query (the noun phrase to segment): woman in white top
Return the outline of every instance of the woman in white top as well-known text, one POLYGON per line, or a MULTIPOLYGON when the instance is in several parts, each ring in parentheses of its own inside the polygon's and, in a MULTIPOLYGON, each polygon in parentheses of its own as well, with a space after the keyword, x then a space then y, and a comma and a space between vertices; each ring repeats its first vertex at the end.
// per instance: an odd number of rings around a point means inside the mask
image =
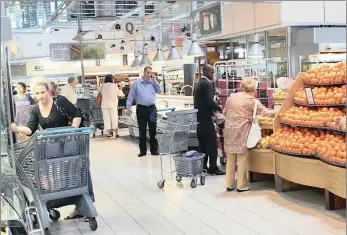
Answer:
POLYGON ((114 130, 113 135, 114 139, 119 137, 118 132, 118 97, 122 97, 125 95, 124 94, 121 89, 118 88, 117 84, 114 83, 114 80, 113 75, 109 74, 105 77, 104 83, 101 88, 100 91, 102 98, 101 107, 103 115, 104 123, 104 129, 107 130, 109 138, 110 137, 112 137, 111 132, 112 128, 114 130))

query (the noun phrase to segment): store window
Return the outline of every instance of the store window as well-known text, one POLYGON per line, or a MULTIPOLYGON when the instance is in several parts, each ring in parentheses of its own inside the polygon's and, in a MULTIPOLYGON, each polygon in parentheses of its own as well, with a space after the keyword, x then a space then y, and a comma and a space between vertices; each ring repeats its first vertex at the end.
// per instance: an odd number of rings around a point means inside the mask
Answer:
POLYGON ((246 57, 246 36, 240 36, 242 37, 233 38, 231 39, 230 44, 230 56, 231 60, 240 59, 245 59, 246 57))
POLYGON ((287 40, 287 28, 281 28, 279 29, 270 30, 267 32, 268 36, 267 38, 268 44, 267 46, 268 50, 268 55, 267 57, 272 60, 271 61, 268 66, 269 71, 273 74, 274 78, 283 77, 287 77, 288 75, 288 69, 287 40))

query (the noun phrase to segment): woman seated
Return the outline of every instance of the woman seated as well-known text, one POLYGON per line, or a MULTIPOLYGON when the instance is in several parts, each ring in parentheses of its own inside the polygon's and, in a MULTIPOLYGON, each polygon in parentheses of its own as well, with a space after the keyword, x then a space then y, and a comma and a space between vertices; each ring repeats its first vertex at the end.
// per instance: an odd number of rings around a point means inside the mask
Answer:
POLYGON ((256 96, 257 82, 253 77, 246 77, 242 79, 240 92, 233 94, 231 94, 227 102, 224 112, 225 117, 224 138, 224 148, 227 156, 226 175, 226 181, 227 191, 232 191, 236 187, 238 192, 248 191, 250 189, 247 185, 247 174, 248 152, 247 146, 246 146, 248 134, 251 127, 255 102, 257 102, 257 115, 275 116, 276 112, 272 110, 269 110, 260 103, 255 97, 256 96), (238 164, 238 171, 237 186, 235 184, 235 175, 236 161, 238 164))

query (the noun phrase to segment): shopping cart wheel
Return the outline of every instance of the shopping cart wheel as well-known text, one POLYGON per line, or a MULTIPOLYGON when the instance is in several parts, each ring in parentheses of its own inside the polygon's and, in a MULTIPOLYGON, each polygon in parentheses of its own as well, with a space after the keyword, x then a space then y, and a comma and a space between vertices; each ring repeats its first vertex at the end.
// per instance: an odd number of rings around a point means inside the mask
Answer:
POLYGON ((192 188, 196 188, 197 186, 197 179, 195 178, 193 178, 191 182, 191 186, 192 188))
POLYGON ((181 182, 182 181, 182 177, 180 176, 176 176, 176 180, 177 182, 181 182))
POLYGON ((44 235, 51 235, 50 231, 47 227, 44 231, 44 235))
POLYGON ((90 219, 89 224, 90 228, 92 231, 96 231, 98 227, 97 221, 96 221, 95 217, 94 217, 90 219))
POLYGON ((201 185, 205 185, 205 181, 206 179, 205 175, 201 175, 200 177, 200 181, 201 185))
POLYGON ((60 212, 57 210, 53 209, 49 211, 49 218, 53 221, 58 221, 60 218, 60 212))
POLYGON ((159 188, 163 188, 165 184, 165 180, 161 180, 158 182, 158 186, 159 188))

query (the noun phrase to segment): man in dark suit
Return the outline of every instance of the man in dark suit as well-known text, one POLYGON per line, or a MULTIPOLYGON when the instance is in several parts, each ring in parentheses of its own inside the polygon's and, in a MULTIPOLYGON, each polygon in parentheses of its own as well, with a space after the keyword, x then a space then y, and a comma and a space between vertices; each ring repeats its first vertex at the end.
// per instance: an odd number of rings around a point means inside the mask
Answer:
POLYGON ((199 151, 206 154, 204 162, 204 169, 208 170, 208 174, 223 175, 226 173, 218 169, 217 162, 217 157, 218 153, 217 146, 217 138, 216 129, 213 120, 213 116, 215 111, 222 111, 222 109, 214 100, 214 89, 212 84, 214 75, 214 68, 210 65, 206 65, 203 69, 203 75, 197 83, 194 90, 194 108, 198 110, 197 118, 199 123, 197 129, 197 134, 199 142, 199 151), (206 165, 209 160, 209 169, 206 165))

